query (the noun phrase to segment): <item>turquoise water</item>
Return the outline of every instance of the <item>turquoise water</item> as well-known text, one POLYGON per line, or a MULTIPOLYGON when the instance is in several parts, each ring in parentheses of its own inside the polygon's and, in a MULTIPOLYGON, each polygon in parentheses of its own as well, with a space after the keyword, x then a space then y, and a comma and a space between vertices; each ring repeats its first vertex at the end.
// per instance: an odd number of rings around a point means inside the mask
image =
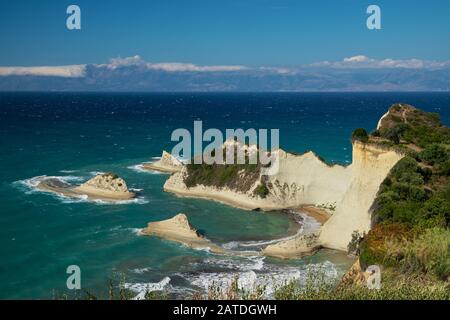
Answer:
POLYGON ((177 128, 193 128, 193 120, 203 120, 205 128, 279 128, 281 145, 284 149, 299 152, 312 149, 330 162, 347 163, 351 160, 350 134, 355 127, 372 129, 390 104, 401 101, 410 103, 428 111, 439 112, 446 123, 450 123, 450 94, 183 94, 18 94, 0 93, 0 281, 0 298, 48 298, 66 292, 67 266, 74 264, 80 266, 82 273, 82 287, 98 294, 106 294, 109 279, 124 280, 137 294, 145 284, 149 288, 163 287, 175 297, 184 297, 188 291, 202 289, 212 279, 225 281, 238 274, 244 283, 252 284, 262 282, 269 278, 279 282, 291 279, 301 279, 310 266, 323 266, 330 276, 340 276, 351 262, 344 254, 324 250, 313 257, 288 261, 259 257, 227 257, 187 248, 158 238, 137 236, 137 231, 149 222, 169 218, 179 212, 185 212, 192 223, 210 239, 225 246, 247 245, 285 236, 287 231, 299 225, 288 214, 280 213, 248 212, 206 200, 179 198, 161 191, 167 175, 141 172, 135 166, 160 155, 163 149, 171 150, 170 133, 177 128), (32 185, 39 176, 56 176, 74 183, 86 180, 96 173, 113 171, 125 179, 130 187, 139 190, 139 198, 135 201, 118 204, 95 203, 64 198, 36 191, 32 185))

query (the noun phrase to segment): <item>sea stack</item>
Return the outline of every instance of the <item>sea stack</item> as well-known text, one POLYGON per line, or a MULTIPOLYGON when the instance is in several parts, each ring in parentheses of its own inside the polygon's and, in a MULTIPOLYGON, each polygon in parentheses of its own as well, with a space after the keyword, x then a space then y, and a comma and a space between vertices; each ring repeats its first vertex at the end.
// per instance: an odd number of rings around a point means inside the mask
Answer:
POLYGON ((146 235, 153 235, 164 239, 181 243, 189 247, 198 249, 201 248, 209 248, 212 252, 223 253, 224 250, 199 234, 197 230, 190 224, 186 215, 182 213, 180 213, 175 216, 166 220, 148 223, 148 227, 141 231, 141 234, 146 235))
POLYGON ((169 153, 165 151, 163 151, 162 155, 160 160, 150 163, 146 163, 142 165, 143 169, 149 170, 153 170, 162 172, 171 173, 180 172, 184 166, 182 162, 169 153))

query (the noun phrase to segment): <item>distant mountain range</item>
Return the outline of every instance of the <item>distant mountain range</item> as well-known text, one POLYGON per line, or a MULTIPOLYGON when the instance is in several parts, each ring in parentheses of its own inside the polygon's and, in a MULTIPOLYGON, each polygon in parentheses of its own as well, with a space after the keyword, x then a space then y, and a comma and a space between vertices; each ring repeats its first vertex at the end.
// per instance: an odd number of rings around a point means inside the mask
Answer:
POLYGON ((257 67, 235 66, 200 66, 182 63, 148 63, 136 55, 135 57, 113 59, 107 64, 95 64, 49 67, 0 67, 0 91, 119 91, 164 92, 175 91, 226 92, 235 91, 239 92, 288 91, 444 91, 450 91, 450 62, 428 62, 415 59, 405 60, 376 60, 363 56, 347 58, 339 62, 323 62, 295 67, 257 67))

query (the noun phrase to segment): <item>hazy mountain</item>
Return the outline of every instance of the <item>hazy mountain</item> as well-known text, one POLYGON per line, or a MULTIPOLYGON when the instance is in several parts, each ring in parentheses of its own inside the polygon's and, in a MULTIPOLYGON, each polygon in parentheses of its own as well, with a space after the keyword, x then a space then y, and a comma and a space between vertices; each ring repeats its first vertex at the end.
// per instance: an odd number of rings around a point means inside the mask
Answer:
POLYGON ((150 64, 137 57, 121 59, 114 59, 108 64, 55 67, 37 67, 29 68, 7 67, 0 68, 0 91, 131 91, 154 92, 179 91, 343 91, 450 91, 450 67, 447 62, 437 66, 433 65, 416 64, 418 60, 411 60, 393 65, 394 60, 385 60, 374 63, 375 60, 350 60, 358 57, 349 58, 339 63, 326 63, 290 68, 271 68, 267 67, 251 68, 240 66, 219 66, 201 67, 190 64, 150 64))

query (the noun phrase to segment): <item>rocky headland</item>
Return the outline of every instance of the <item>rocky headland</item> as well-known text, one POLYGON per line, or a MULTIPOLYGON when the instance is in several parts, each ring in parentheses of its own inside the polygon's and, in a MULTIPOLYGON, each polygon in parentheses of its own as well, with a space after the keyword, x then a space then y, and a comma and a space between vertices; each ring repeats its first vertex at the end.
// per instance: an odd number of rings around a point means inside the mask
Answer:
MULTIPOLYGON (((296 257, 315 252, 320 247, 346 251, 354 232, 360 234, 367 233, 371 228, 372 222, 371 209, 381 184, 395 164, 406 155, 397 149, 389 147, 373 141, 363 141, 359 139, 352 139, 352 163, 347 166, 327 164, 311 151, 303 154, 294 154, 280 149, 273 151, 272 156, 278 161, 278 170, 269 176, 261 165, 215 165, 197 164, 180 165, 164 184, 164 190, 182 196, 210 199, 248 210, 275 210, 308 207, 326 214, 317 216, 326 219, 320 231, 312 235, 300 235, 296 238, 270 246, 263 251, 268 254, 283 257, 296 257)), ((244 144, 237 143, 237 147, 250 148, 244 144)), ((314 216, 314 210, 309 212, 314 216)))

